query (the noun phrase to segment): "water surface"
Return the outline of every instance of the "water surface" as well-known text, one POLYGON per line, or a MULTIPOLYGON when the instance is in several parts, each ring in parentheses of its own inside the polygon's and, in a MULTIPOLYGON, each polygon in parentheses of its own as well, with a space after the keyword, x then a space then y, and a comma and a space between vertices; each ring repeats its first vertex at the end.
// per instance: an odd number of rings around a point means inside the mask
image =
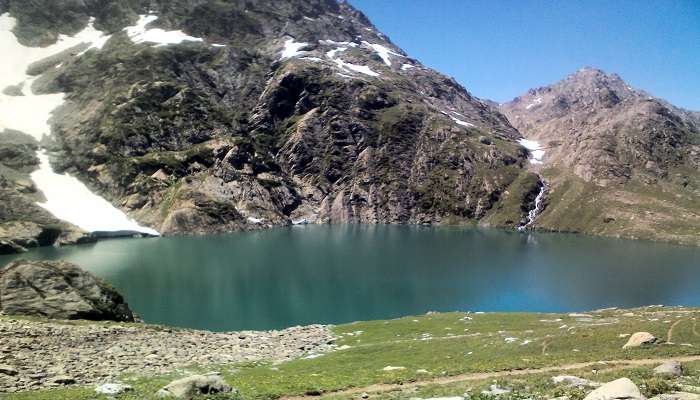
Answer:
MULTIPOLYGON (((567 234, 526 234, 494 230, 405 226, 309 226, 215 236, 114 240, 79 246, 38 249, 19 257, 42 259, 62 259, 76 263, 110 282, 125 296, 132 308, 148 322, 211 330, 268 329, 315 323, 339 323, 359 320, 382 319, 431 311, 580 311, 612 306, 627 307, 656 304, 700 306, 700 249, 655 243, 598 238, 567 234)), ((0 257, 0 265, 6 264, 13 257, 0 257)))

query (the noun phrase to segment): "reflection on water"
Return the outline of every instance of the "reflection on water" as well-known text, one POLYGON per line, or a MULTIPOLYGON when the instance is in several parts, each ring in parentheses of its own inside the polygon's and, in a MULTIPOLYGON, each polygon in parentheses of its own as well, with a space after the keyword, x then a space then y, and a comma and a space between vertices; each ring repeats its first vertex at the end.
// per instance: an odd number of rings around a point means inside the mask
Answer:
MULTIPOLYGON (((430 311, 474 310, 493 311, 578 311, 611 306, 627 307, 654 304, 700 305, 700 249, 660 244, 561 234, 524 234, 493 230, 404 226, 308 226, 217 236, 160 238, 136 240, 112 240, 84 246, 39 249, 21 256, 29 258, 64 259, 78 264, 109 281, 123 293, 131 305, 147 322, 215 330, 266 329, 313 323, 334 323, 393 317, 430 311)), ((0 265, 11 259, 0 256, 0 265)))

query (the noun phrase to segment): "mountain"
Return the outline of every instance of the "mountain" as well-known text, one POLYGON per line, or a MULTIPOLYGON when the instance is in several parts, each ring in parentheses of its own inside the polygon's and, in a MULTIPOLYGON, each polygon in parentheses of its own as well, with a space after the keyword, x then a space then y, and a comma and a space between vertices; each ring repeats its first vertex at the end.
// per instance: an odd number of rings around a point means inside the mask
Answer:
POLYGON ((521 135, 496 108, 474 97, 452 79, 421 65, 392 43, 364 15, 346 3, 333 0, 148 0, 3 0, 0 10, 16 20, 13 31, 22 46, 75 45, 29 65, 27 82, 34 95, 65 94, 51 118, 52 135, 46 140, 54 171, 72 174, 137 221, 166 234, 223 232, 308 222, 417 223, 474 223, 515 226, 525 219, 540 184, 537 176, 527 170, 528 151, 516 143, 521 135))
POLYGON ((638 238, 657 239, 685 243, 700 243, 700 125, 696 113, 681 109, 628 85, 619 76, 591 68, 584 68, 555 84, 531 90, 501 107, 513 125, 528 139, 538 141, 545 151, 544 163, 536 168, 549 184, 548 206, 536 222, 537 227, 559 231, 570 231, 638 238))

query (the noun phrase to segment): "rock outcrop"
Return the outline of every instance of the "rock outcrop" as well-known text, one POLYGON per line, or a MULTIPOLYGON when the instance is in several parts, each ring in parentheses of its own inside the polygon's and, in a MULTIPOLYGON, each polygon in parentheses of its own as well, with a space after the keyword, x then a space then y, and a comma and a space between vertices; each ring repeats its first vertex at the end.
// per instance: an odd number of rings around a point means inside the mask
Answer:
POLYGON ((12 263, 0 270, 0 310, 3 314, 38 316, 59 319, 82 319, 91 320, 134 321, 134 315, 119 293, 97 277, 75 265, 65 262, 48 262, 20 260, 12 263))

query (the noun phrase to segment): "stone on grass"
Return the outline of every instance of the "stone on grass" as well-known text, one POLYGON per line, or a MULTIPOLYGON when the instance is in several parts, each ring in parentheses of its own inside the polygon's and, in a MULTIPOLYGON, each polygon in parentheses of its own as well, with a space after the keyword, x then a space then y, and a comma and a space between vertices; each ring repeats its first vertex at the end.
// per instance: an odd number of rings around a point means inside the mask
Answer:
POLYGON ((54 383, 64 385, 71 385, 76 383, 76 382, 75 378, 69 376, 64 375, 58 376, 52 379, 53 384, 54 383))
POLYGON ((395 366, 387 366, 382 369, 386 372, 403 370, 407 369, 405 367, 395 366))
POLYGON ((194 375, 173 381, 164 387, 155 394, 159 398, 167 398, 184 399, 189 400, 202 395, 211 394, 230 393, 233 395, 238 392, 227 384, 218 372, 204 375, 194 375))
POLYGON ((481 393, 488 396, 498 396, 506 394, 511 392, 511 390, 499 387, 499 386, 495 384, 490 386, 489 390, 483 390, 481 393))
POLYGON ((594 390, 585 397, 584 400, 645 400, 645 397, 641 393, 638 387, 628 378, 622 378, 609 382, 594 390))
POLYGON ((553 383, 558 384, 564 384, 570 387, 589 387, 596 388, 601 386, 601 383, 592 381, 578 377, 574 376, 566 375, 556 376, 552 377, 553 383))
POLYGON ((670 376, 675 377, 682 376, 683 370, 681 363, 678 361, 668 361, 654 368, 653 372, 655 375, 670 376))
POLYGON ((127 392, 131 391, 134 389, 129 385, 118 383, 107 383, 97 386, 95 389, 96 393, 100 394, 109 395, 118 395, 127 392))
POLYGON ((627 342, 622 348, 626 348, 639 347, 645 345, 651 345, 657 343, 658 339, 650 333, 646 332, 637 332, 632 335, 627 342))

